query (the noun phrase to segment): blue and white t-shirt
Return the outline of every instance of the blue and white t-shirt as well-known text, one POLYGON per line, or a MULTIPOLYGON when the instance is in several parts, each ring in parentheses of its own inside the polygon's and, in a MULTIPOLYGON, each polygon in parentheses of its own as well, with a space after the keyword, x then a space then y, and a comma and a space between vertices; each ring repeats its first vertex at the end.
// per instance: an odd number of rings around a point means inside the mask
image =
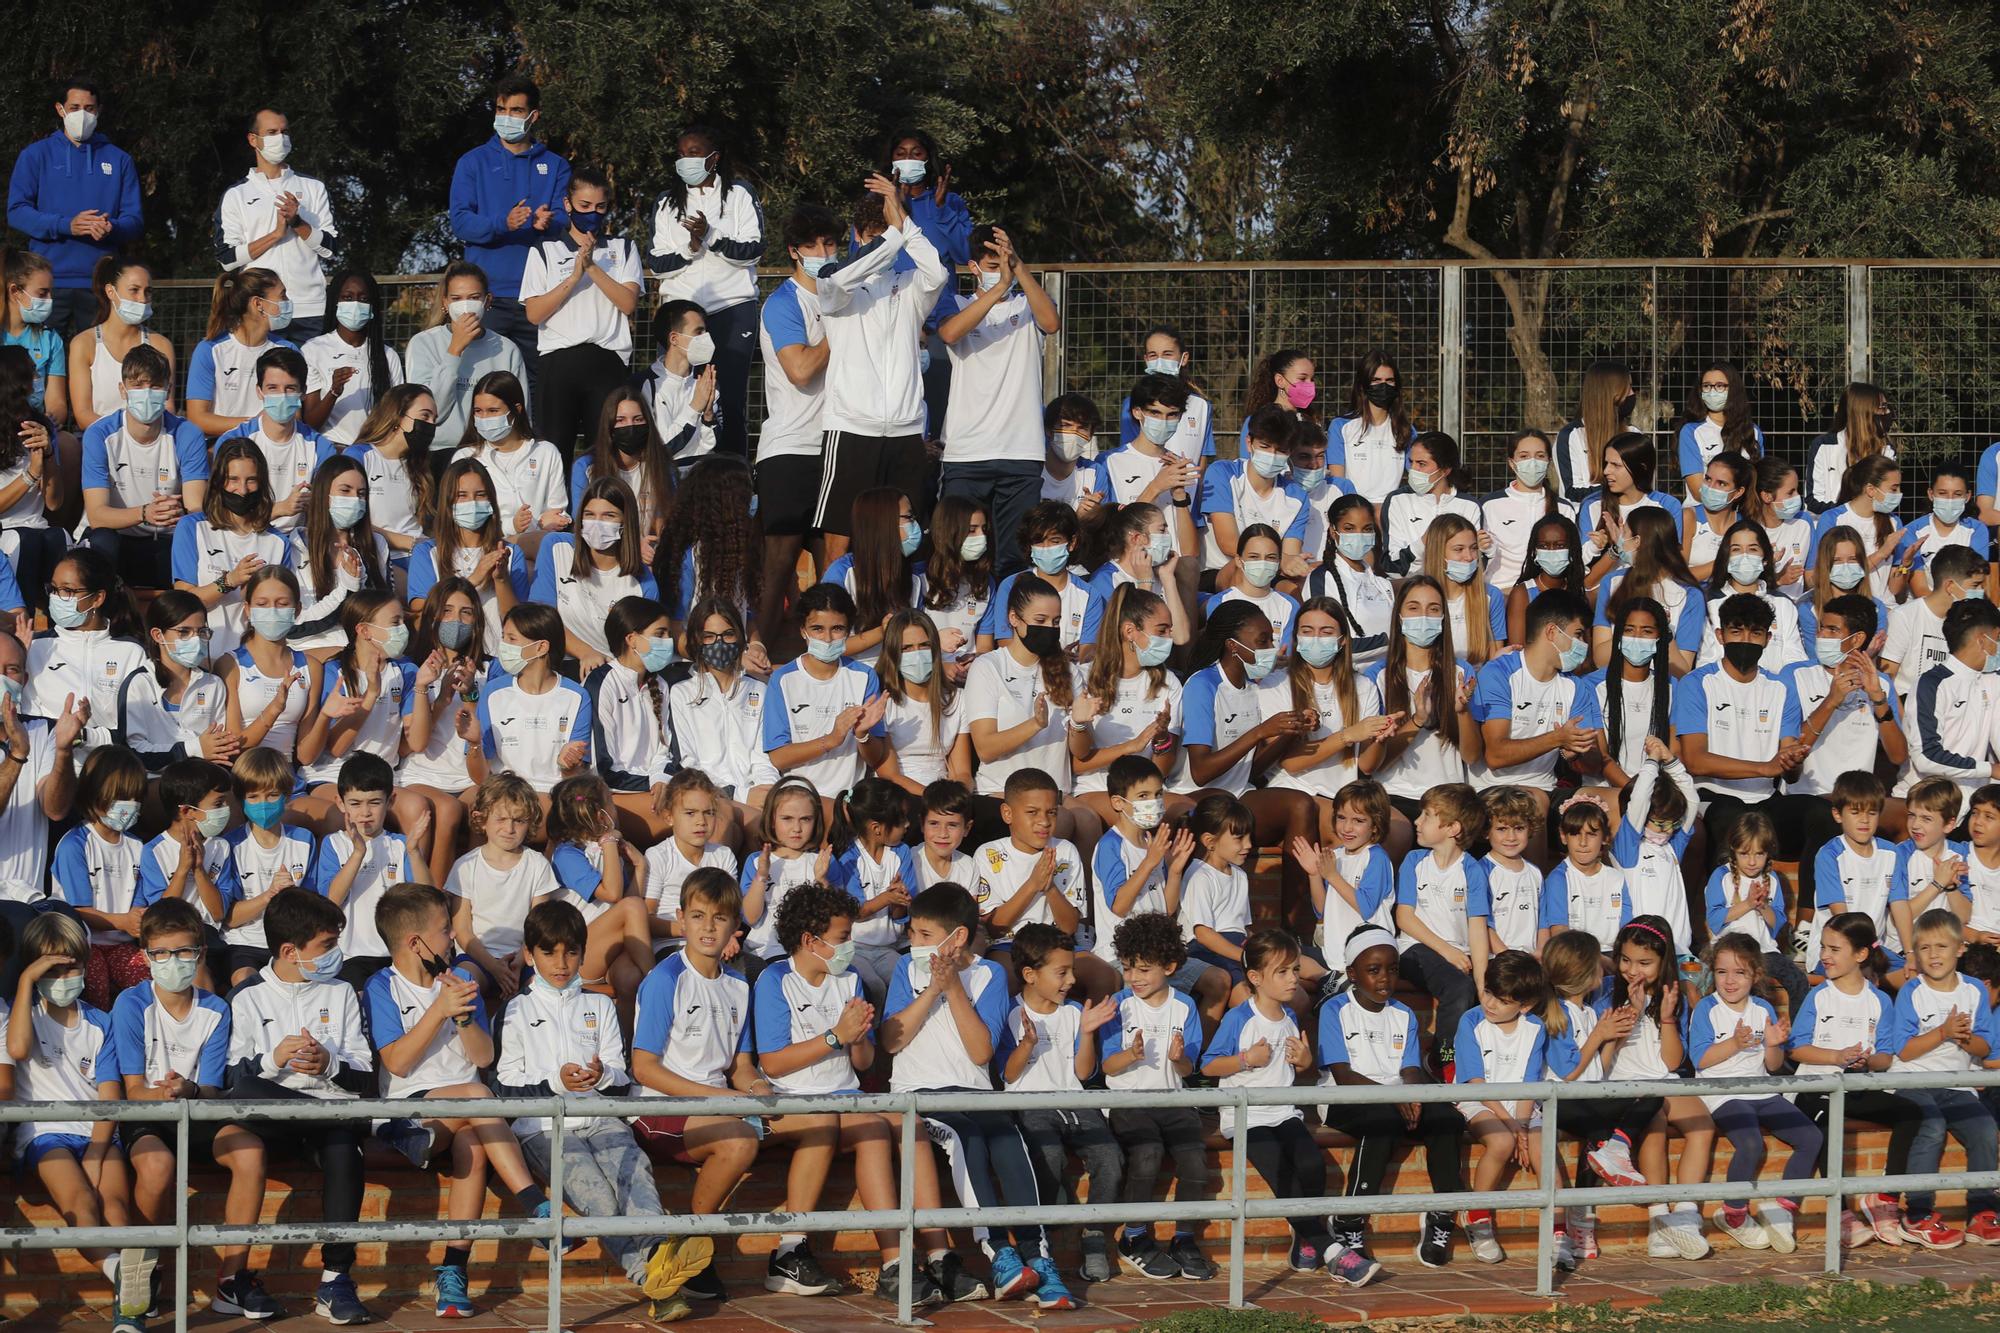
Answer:
MULTIPOLYGON (((1784 739, 1802 735, 1803 717, 1797 693, 1789 681, 1760 671, 1749 682, 1737 681, 1722 663, 1698 668, 1677 683, 1672 709, 1672 725, 1677 736, 1703 734, 1710 755, 1764 763, 1775 758, 1784 739)), ((1774 777, 1728 778, 1704 776, 1699 786, 1755 804, 1775 793, 1774 777)))
MULTIPOLYGON (((1860 992, 1851 995, 1834 982, 1811 987, 1792 1022, 1786 1048, 1793 1052, 1804 1045, 1835 1052, 1857 1046, 1864 1055, 1885 1049, 1884 1043, 1892 1038, 1895 1021, 1894 1004, 1886 993, 1864 979, 1860 992)), ((1838 1067, 1821 1064, 1799 1064, 1796 1076, 1802 1078, 1830 1078, 1838 1076, 1838 1067)))
MULTIPOLYGON (((1592 731, 1604 726, 1594 691, 1583 677, 1557 671, 1547 680, 1539 679, 1526 663, 1524 651, 1516 650, 1487 663, 1479 671, 1469 710, 1474 723, 1483 726, 1493 720, 1507 720, 1511 739, 1520 740, 1549 735, 1571 720, 1592 731)), ((1498 769, 1479 764, 1476 773, 1479 786, 1509 784, 1553 793, 1560 751, 1554 750, 1520 764, 1498 769)))
MULTIPOLYGON (((1418 848, 1405 857, 1398 878, 1396 899, 1398 907, 1407 906, 1414 910, 1419 920, 1445 943, 1461 951, 1469 951, 1471 917, 1490 919, 1491 907, 1484 867, 1467 853, 1459 852, 1448 865, 1441 863, 1435 851, 1418 848)), ((1405 952, 1418 941, 1412 934, 1401 935, 1398 948, 1405 952)))
MULTIPOLYGON (((762 748, 767 755, 793 743, 831 735, 837 716, 846 708, 863 706, 881 691, 874 670, 843 657, 826 680, 815 677, 798 659, 780 666, 772 673, 765 692, 762 715, 762 748)), ((855 734, 849 734, 838 746, 823 755, 791 767, 785 775, 805 778, 821 792, 843 793, 868 774, 855 734)), ((879 724, 869 737, 886 736, 886 729, 879 724)))
MULTIPOLYGON (((1287 1041, 1303 1035, 1294 1013, 1280 1006, 1277 1018, 1266 1017, 1254 996, 1224 1014, 1199 1063, 1203 1065, 1222 1057, 1240 1056, 1261 1041, 1268 1042, 1270 1059, 1258 1068, 1243 1068, 1219 1080, 1219 1088, 1289 1088, 1297 1073, 1287 1057, 1287 1041)), ((1275 1126, 1304 1116, 1299 1106, 1285 1104, 1250 1105, 1247 1115, 1249 1128, 1275 1126)), ((1235 1108, 1224 1106, 1220 1112, 1220 1132, 1227 1136, 1235 1132, 1235 1108)))
POLYGON ((1418 1028, 1414 1012, 1392 998, 1379 1009, 1369 1009, 1351 989, 1320 1008, 1318 1059, 1322 1070, 1321 1084, 1333 1085, 1332 1065, 1345 1062, 1354 1073, 1380 1084, 1400 1083, 1404 1069, 1421 1069, 1418 1028))
POLYGON ((816 1061, 783 1077, 764 1072, 776 1092, 793 1095, 859 1092, 859 1079, 846 1046, 825 1048, 823 1036, 837 1026, 847 1005, 860 994, 860 980, 853 972, 840 976, 828 975, 816 986, 799 973, 788 958, 780 958, 762 971, 755 986, 752 1013, 757 1053, 763 1058, 800 1042, 820 1042, 816 1061))
MULTIPOLYGON (((987 1062, 973 1060, 964 1045, 948 1003, 940 998, 930 1009, 921 1025, 895 1057, 891 1073, 891 1091, 958 1089, 989 1091, 993 1086, 987 1062)), ((987 1031, 992 1049, 997 1051, 1010 1001, 1005 969, 999 963, 975 957, 960 969, 961 985, 987 1031)), ((916 961, 906 956, 897 963, 888 986, 883 1013, 885 1021, 908 1008, 930 981, 927 962, 922 977, 915 976, 916 961)))
POLYGON ((1116 1074, 1105 1072, 1106 1087, 1115 1091, 1148 1090, 1175 1090, 1183 1086, 1182 1077, 1170 1059, 1174 1036, 1182 1038, 1182 1057, 1198 1065, 1201 1060, 1203 1033, 1199 1012, 1188 994, 1163 986, 1158 1004, 1138 997, 1127 987, 1112 997, 1117 1009, 1117 1017, 1098 1031, 1101 1061, 1130 1049, 1135 1038, 1140 1041, 1143 1056, 1116 1074))
POLYGON ((1211 517, 1219 512, 1233 517, 1239 534, 1252 525, 1263 524, 1273 527, 1282 541, 1303 541, 1311 505, 1304 491, 1288 477, 1276 479, 1266 493, 1258 496, 1249 478, 1246 458, 1216 460, 1203 472, 1197 508, 1205 523, 1203 569, 1220 569, 1228 562, 1214 536, 1211 517))
POLYGON ((1553 930, 1574 929, 1590 933, 1597 941, 1601 951, 1609 952, 1618 931, 1632 916, 1623 869, 1610 859, 1602 860, 1594 871, 1587 873, 1566 857, 1545 879, 1542 892, 1541 927, 1553 930))
POLYGON ((484 753, 490 768, 511 770, 529 782, 537 792, 546 793, 565 775, 558 762, 561 750, 572 741, 588 744, 592 733, 593 707, 589 694, 573 680, 558 676, 541 692, 532 694, 511 678, 482 692, 476 708, 484 753))
MULTIPOLYGON (((1767 1001, 1752 994, 1740 1010, 1732 1007, 1718 994, 1711 993, 1695 1006, 1688 1023, 1687 1055, 1699 1079, 1760 1077, 1766 1075, 1764 1034, 1767 1027, 1778 1020, 1774 1007, 1767 1001), (1749 1028, 1756 1041, 1708 1067, 1701 1066, 1704 1056, 1718 1043, 1732 1038, 1739 1025, 1749 1028)), ((1701 1099, 1710 1112, 1743 1094, 1705 1095, 1701 1099)))
MULTIPOLYGON (((725 1089, 737 1054, 753 1052, 750 1024, 750 988, 741 975, 725 967, 712 979, 696 971, 684 949, 669 956, 648 973, 638 990, 633 1049, 657 1056, 667 1071, 690 1082, 725 1089)), ((642 1086, 641 1095, 658 1097, 668 1095, 642 1086)))
POLYGON ((150 1088, 163 1084, 170 1074, 178 1074, 188 1084, 220 1089, 225 1085, 232 1019, 228 1005, 214 994, 198 989, 190 991, 191 1006, 185 1018, 175 1019, 160 1000, 155 983, 149 981, 121 992, 112 1009, 112 1033, 121 1075, 140 1075, 150 1088))
MULTIPOLYGON (((442 992, 443 979, 412 982, 392 965, 373 974, 363 989, 371 1039, 377 1052, 402 1039, 406 1032, 417 1025, 442 992)), ((439 1025, 415 1063, 403 1074, 396 1074, 378 1060, 382 1096, 388 1098, 417 1097, 432 1089, 479 1081, 480 1067, 467 1055, 457 1022, 447 1020, 439 1025)), ((474 993, 471 1012, 472 1024, 490 1034, 490 1022, 482 997, 474 993)), ((473 980, 463 968, 452 971, 457 980, 473 980)))

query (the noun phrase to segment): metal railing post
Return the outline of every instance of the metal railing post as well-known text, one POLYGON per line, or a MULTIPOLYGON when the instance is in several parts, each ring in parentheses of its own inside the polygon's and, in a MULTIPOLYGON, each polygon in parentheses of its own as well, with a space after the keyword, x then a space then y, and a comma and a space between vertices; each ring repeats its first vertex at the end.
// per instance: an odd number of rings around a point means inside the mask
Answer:
POLYGON ((1827 1158, 1826 1179, 1837 1191, 1826 1196, 1825 1209, 1826 1253, 1824 1271, 1828 1276, 1840 1276, 1842 1269, 1842 1218, 1844 1198, 1836 1189, 1845 1181, 1845 1157, 1844 1130, 1846 1088, 1843 1082, 1836 1082, 1829 1101, 1826 1132, 1827 1158))
POLYGON ((1058 331, 1043 341, 1043 374, 1046 399, 1066 391, 1065 341, 1067 330, 1064 275, 1058 270, 1040 274, 1038 279, 1058 312, 1058 331))
POLYGON ((1549 1296, 1554 1294, 1553 1277, 1554 1265, 1553 1246, 1558 1182, 1559 1138, 1557 1122, 1557 1094, 1553 1090, 1542 1103, 1543 1114, 1540 1168, 1543 1201, 1539 1212, 1536 1295, 1549 1296))
POLYGON ((1440 293, 1439 402, 1439 429, 1461 441, 1464 437, 1464 416, 1463 381, 1465 361, 1464 266, 1448 263, 1442 268, 1440 293))
POLYGON ((1248 1103, 1243 1091, 1238 1089, 1233 1134, 1231 1189, 1233 1212, 1231 1221, 1230 1308, 1245 1308, 1244 1273, 1247 1238, 1246 1195, 1248 1115, 1248 1103))
POLYGON ((1847 336, 1846 354, 1849 381, 1871 381, 1872 343, 1872 270, 1865 264, 1851 264, 1846 267, 1847 336))
MULTIPOLYGON (((913 1322, 913 1284, 917 1250, 916 1240, 914 1190, 915 1180, 914 1160, 917 1149, 917 1130, 919 1119, 916 1093, 905 1093, 906 1106, 901 1125, 902 1150, 899 1185, 901 1262, 898 1267, 897 1323, 908 1326, 913 1322)), ((929 1150, 927 1135, 924 1149, 929 1150)))
POLYGON ((186 1333, 187 1310, 189 1302, 189 1257, 187 1208, 188 1186, 187 1178, 190 1132, 187 1100, 176 1101, 175 1221, 177 1234, 176 1255, 176 1284, 175 1333, 186 1333))
POLYGON ((565 1099, 558 1098, 550 1122, 551 1161, 549 1177, 550 1215, 554 1229, 553 1236, 548 1239, 548 1304, 547 1333, 562 1333, 561 1308, 561 1284, 563 1249, 565 1118, 564 1113, 565 1099))

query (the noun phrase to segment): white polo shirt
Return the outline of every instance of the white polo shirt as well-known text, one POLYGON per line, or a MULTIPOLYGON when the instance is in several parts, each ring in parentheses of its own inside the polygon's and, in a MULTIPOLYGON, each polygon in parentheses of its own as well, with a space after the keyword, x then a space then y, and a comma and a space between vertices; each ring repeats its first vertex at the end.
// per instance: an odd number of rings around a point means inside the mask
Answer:
MULTIPOLYGON (((537 328, 537 351, 545 354, 576 346, 596 345, 627 359, 634 348, 630 320, 590 278, 578 284, 553 314, 537 328)), ((550 293, 570 277, 576 266, 579 249, 566 232, 553 240, 544 240, 529 251, 523 269, 519 294, 522 301, 550 293)), ((598 238, 592 250, 592 261, 610 281, 644 291, 642 260, 632 242, 622 238, 598 238)))
MULTIPOLYGON (((1786 739, 1802 736, 1803 720, 1798 697, 1790 683, 1760 670, 1749 682, 1739 682, 1720 663, 1698 668, 1680 681, 1674 693, 1672 724, 1677 735, 1703 734, 1710 754, 1752 762, 1773 760, 1786 739)), ((1775 793, 1775 778, 1697 778, 1698 787, 1735 796, 1754 805, 1775 793)))
POLYGON ((759 319, 759 341, 764 369, 765 418, 760 432, 756 462, 779 457, 818 457, 823 443, 821 412, 825 395, 825 370, 802 386, 791 383, 777 354, 790 346, 817 347, 825 338, 817 292, 807 291, 793 278, 788 276, 764 302, 759 319))

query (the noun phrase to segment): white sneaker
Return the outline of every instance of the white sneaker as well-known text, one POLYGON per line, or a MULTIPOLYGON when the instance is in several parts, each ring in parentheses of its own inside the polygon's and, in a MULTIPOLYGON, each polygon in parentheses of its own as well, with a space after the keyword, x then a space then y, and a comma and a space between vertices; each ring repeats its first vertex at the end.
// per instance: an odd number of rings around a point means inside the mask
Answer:
POLYGON ((1589 1206, 1572 1206, 1567 1211, 1567 1228, 1579 1258, 1585 1260, 1593 1260, 1599 1257, 1596 1216, 1589 1206))
POLYGON ((1568 1230, 1556 1232, 1555 1240, 1554 1267, 1556 1271, 1567 1273, 1576 1271, 1580 1262, 1572 1237, 1568 1230))
POLYGON ((1628 1145, 1622 1138, 1614 1134, 1589 1152, 1588 1161, 1592 1169, 1607 1185, 1638 1188, 1646 1183, 1643 1176, 1632 1159, 1628 1145))
POLYGON ((1489 1219, 1475 1222, 1468 1222, 1465 1229, 1474 1256, 1482 1263, 1497 1264, 1504 1261, 1505 1253, 1497 1239, 1495 1223, 1489 1219))
POLYGON ((1792 1254, 1797 1248, 1792 1212, 1775 1201, 1761 1201, 1753 1205, 1752 1213, 1765 1231, 1771 1248, 1779 1254, 1792 1254))
POLYGON ((1841 1220, 1843 1246, 1848 1249, 1853 1249, 1869 1243, 1873 1243, 1877 1238, 1872 1228, 1851 1211, 1843 1210, 1841 1220))
POLYGON ((1681 1253, 1679 1246, 1670 1237, 1669 1214, 1654 1214, 1649 1216, 1648 1225, 1647 1253, 1649 1258, 1679 1258, 1681 1253))
POLYGON ((1698 1210, 1692 1207, 1674 1209, 1670 1214, 1666 1230, 1670 1242, 1679 1256, 1691 1260, 1701 1259, 1710 1253, 1710 1245, 1703 1234, 1701 1216, 1698 1210))
POLYGON ((1748 1250, 1761 1250, 1770 1248, 1771 1240, 1755 1211, 1747 1211, 1742 1221, 1736 1224, 1730 1222, 1727 1209, 1718 1205, 1710 1215, 1715 1225, 1741 1248, 1748 1250))

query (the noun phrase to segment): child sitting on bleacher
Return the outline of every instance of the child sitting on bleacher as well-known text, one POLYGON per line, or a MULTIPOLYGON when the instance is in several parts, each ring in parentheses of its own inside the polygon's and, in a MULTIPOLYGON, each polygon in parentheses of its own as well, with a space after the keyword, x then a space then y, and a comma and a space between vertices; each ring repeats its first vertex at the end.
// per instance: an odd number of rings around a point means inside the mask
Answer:
MULTIPOLYGON (((1532 954, 1510 949, 1495 955, 1487 965, 1478 1008, 1463 1014, 1454 1044, 1453 1082, 1464 1085, 1530 1083, 1543 1079, 1548 1042, 1541 1015, 1546 999, 1546 977, 1532 954)), ((1472 1182, 1475 1193, 1500 1189, 1514 1161, 1541 1163, 1541 1104, 1486 1099, 1457 1102, 1470 1134, 1480 1142, 1480 1154, 1472 1182)), ((1505 1260, 1491 1209, 1472 1209, 1466 1214, 1465 1229, 1474 1257, 1490 1265, 1505 1260)), ((1566 1232, 1566 1217, 1556 1218, 1557 1234, 1566 1232)), ((1561 1157, 1557 1158, 1558 1185, 1563 1174, 1561 1157)))
POLYGON ((522 939, 527 912, 562 889, 547 858, 531 844, 541 841, 543 814, 534 789, 515 773, 502 771, 482 781, 473 801, 472 824, 485 840, 456 860, 444 887, 450 899, 452 940, 478 975, 482 995, 509 1001, 519 990, 523 974, 522 939))
POLYGON ((225 964, 211 964, 232 988, 270 964, 272 954, 263 917, 280 889, 304 885, 318 844, 310 830, 281 823, 294 780, 291 765, 276 750, 256 746, 238 756, 231 771, 246 822, 220 839, 238 894, 224 932, 225 964))

